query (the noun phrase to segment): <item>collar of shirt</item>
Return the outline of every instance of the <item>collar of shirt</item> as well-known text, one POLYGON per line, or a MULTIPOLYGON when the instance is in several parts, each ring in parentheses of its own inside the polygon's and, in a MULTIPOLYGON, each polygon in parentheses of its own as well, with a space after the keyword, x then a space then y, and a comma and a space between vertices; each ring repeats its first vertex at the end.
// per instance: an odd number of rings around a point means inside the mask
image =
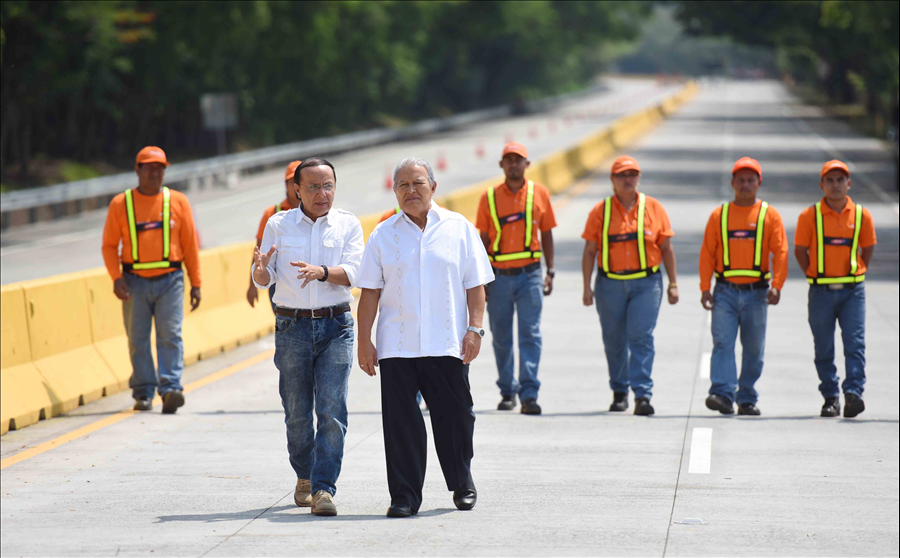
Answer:
POLYGON ((846 198, 846 203, 844 207, 840 213, 836 212, 828 205, 825 197, 823 196, 820 201, 821 201, 821 207, 823 215, 827 213, 830 213, 837 216, 842 215, 847 212, 855 211, 855 204, 848 194, 846 198))
MULTIPOLYGON (((428 230, 431 225, 433 227, 443 217, 442 212, 447 211, 440 207, 436 202, 432 201, 428 211, 426 214, 426 223, 425 230, 428 230)), ((401 220, 404 220, 418 231, 418 235, 424 232, 416 223, 412 221, 406 213, 401 210, 392 224, 396 229, 401 220)))
POLYGON ((332 212, 333 206, 325 215, 321 216, 314 221, 304 213, 302 201, 296 209, 298 210, 296 217, 296 223, 300 224, 303 220, 311 225, 313 225, 321 220, 325 220, 322 222, 327 223, 329 216, 332 212))
POLYGON ((636 219, 637 217, 638 204, 639 198, 638 200, 639 193, 636 194, 635 202, 631 208, 628 211, 621 202, 616 194, 613 194, 612 198, 613 202, 613 206, 617 209, 623 220, 627 224, 636 219))

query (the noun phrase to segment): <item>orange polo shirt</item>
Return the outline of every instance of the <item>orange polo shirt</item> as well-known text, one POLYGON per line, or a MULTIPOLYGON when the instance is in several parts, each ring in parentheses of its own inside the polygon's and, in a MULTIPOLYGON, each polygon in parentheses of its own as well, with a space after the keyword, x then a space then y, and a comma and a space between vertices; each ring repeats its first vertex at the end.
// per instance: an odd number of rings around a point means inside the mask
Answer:
POLYGON ((384 222, 395 215, 399 212, 397 208, 395 208, 390 210, 383 213, 379 219, 378 223, 384 222))
MULTIPOLYGON (((178 191, 170 190, 170 262, 184 261, 192 288, 201 286, 199 258, 199 250, 191 206, 186 196, 178 191)), ((124 193, 119 193, 110 203, 103 234, 102 253, 109 274, 114 281, 122 276, 120 262, 133 263, 131 244, 124 193)), ((138 248, 141 261, 148 262, 161 260, 163 255, 163 233, 162 229, 163 191, 154 196, 143 195, 135 188, 133 194, 135 219, 137 227, 150 226, 147 230, 138 231, 138 248), (159 226, 152 225, 159 222, 159 226)), ((134 275, 152 277, 172 272, 173 268, 133 270, 134 275)))
MULTIPOLYGON (((645 195, 644 233, 646 261, 648 268, 660 265, 662 260, 660 245, 665 239, 674 236, 667 213, 659 201, 652 197, 645 195)), ((615 273, 630 271, 636 271, 641 269, 638 243, 635 239, 609 243, 609 271, 615 273)), ((613 195, 608 234, 611 237, 636 233, 638 228, 638 202, 627 212, 617 196, 613 195)), ((602 267, 602 243, 603 223, 606 201, 604 200, 594 206, 589 215, 581 238, 598 243, 598 266, 602 267)))
POLYGON ((279 207, 283 211, 287 211, 291 209, 289 202, 286 198, 280 204, 271 206, 266 209, 261 219, 256 237, 258 244, 261 243, 266 224, 269 218, 274 215, 279 207))
MULTIPOLYGON (((848 195, 846 205, 839 214, 830 208, 823 197, 821 201, 823 236, 831 241, 826 240, 824 249, 825 263, 825 275, 831 277, 850 276, 850 253, 854 233, 856 205, 848 195)), ((799 217, 794 241, 795 245, 809 248, 809 266, 806 272, 808 277, 817 277, 818 261, 817 251, 816 216, 815 205, 804 210, 799 217)), ((858 247, 863 248, 874 246, 877 242, 873 219, 869 211, 864 207, 862 213, 858 247)), ((866 265, 858 254, 857 261, 857 275, 866 274, 866 265)))
MULTIPOLYGON (((527 182, 513 194, 505 182, 494 188, 496 209, 501 223, 500 253, 512 253, 526 251, 525 242, 525 233, 526 225, 524 219, 527 195, 527 182), (510 218, 505 224, 503 218, 510 218)), ((526 250, 539 251, 541 247, 537 231, 546 232, 557 226, 550 198, 549 189, 535 181, 534 186, 532 218, 532 236, 526 250)), ((490 212, 486 191, 480 199, 476 222, 476 228, 488 234, 490 241, 488 253, 493 254, 492 246, 497 234, 490 212)), ((507 269, 523 267, 541 260, 534 258, 500 262, 492 261, 491 266, 500 269, 507 269)))
MULTIPOLYGON (((755 231, 762 201, 758 201, 752 206, 742 207, 730 202, 728 216, 728 230, 735 234, 729 240, 729 252, 731 269, 752 269, 755 256, 755 231)), ((787 277, 788 267, 788 246, 783 222, 779 212, 769 204, 764 220, 760 270, 764 273, 772 271, 772 287, 781 290, 787 277), (770 266, 770 253, 772 261, 770 266)), ((701 291, 711 290, 711 279, 715 272, 724 272, 721 226, 722 205, 715 208, 708 220, 700 252, 699 267, 701 291)), ((761 278, 736 276, 723 279, 736 284, 746 284, 758 282, 761 278)))

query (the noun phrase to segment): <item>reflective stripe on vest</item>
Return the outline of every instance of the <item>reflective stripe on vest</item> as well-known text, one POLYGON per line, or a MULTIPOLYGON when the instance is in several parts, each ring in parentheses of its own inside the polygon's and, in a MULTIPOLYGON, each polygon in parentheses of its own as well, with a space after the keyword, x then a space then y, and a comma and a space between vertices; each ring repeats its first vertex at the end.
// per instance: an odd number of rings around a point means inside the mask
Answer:
POLYGON ((823 217, 821 210, 821 202, 815 203, 816 220, 817 266, 817 278, 807 277, 809 284, 859 283, 865 281, 865 275, 856 275, 858 268, 858 259, 859 237, 862 221, 863 207, 857 203, 855 210, 855 224, 850 256, 850 275, 841 277, 825 277, 825 254, 823 217))
POLYGON ((726 202, 722 206, 720 222, 721 235, 723 250, 723 273, 716 273, 717 278, 742 277, 753 277, 767 279, 771 279, 771 272, 762 273, 761 266, 763 256, 762 249, 764 234, 764 222, 768 207, 768 203, 762 200, 758 215, 755 233, 755 245, 753 265, 752 269, 732 269, 730 263, 730 252, 728 222, 730 203, 726 202))
POLYGON ((500 219, 497 212, 495 198, 495 188, 489 188, 487 192, 488 205, 491 217, 496 233, 492 246, 492 254, 488 254, 491 261, 503 262, 524 259, 540 259, 543 254, 539 251, 531 251, 530 248, 533 230, 533 210, 534 182, 530 180, 527 183, 526 195, 525 222, 526 227, 525 232, 524 250, 519 252, 504 254, 500 253, 500 242, 502 230, 500 219))
POLYGON ((604 202, 604 211, 601 254, 601 274, 608 278, 620 280, 629 280, 643 278, 659 271, 659 264, 648 269, 647 265, 644 233, 645 227, 645 195, 640 193, 638 199, 637 231, 634 240, 637 240, 640 269, 635 271, 618 274, 609 272, 609 225, 611 217, 611 211, 612 197, 607 197, 604 202))
POLYGON ((401 210, 400 206, 396 206, 394 211, 395 215, 398 214, 400 214, 401 210))
POLYGON ((274 207, 275 207, 275 213, 281 212, 282 210, 281 206, 281 202, 277 203, 276 203, 274 207))
POLYGON ((180 263, 174 264, 169 261, 171 224, 170 211, 170 192, 167 187, 163 187, 163 211, 161 227, 163 234, 163 259, 155 262, 140 262, 137 234, 137 227, 134 212, 133 191, 130 189, 125 192, 126 209, 133 264, 122 264, 127 269, 139 270, 167 268, 180 265, 180 263))

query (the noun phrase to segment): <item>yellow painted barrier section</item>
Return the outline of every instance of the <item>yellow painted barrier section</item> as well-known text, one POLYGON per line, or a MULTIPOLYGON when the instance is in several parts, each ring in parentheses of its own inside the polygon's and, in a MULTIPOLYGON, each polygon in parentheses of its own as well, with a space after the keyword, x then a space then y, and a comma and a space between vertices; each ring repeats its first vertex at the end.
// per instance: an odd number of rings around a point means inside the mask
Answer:
MULTIPOLYGON (((0 334, 0 398, 0 433, 23 427, 128 387, 131 367, 120 302, 112 293, 112 283, 103 267, 94 270, 5 286, 0 293, 0 334)), ((185 317, 182 330, 187 365, 274 332, 274 320, 266 291, 261 293, 254 309, 246 302, 253 241, 201 251, 202 298, 199 310, 190 313, 189 280, 185 278, 185 317)), ((690 83, 658 105, 622 118, 569 149, 559 151, 531 164, 526 177, 546 185, 554 193, 564 192, 574 181, 682 106, 699 90, 695 83, 690 83)), ((503 182, 502 175, 437 198, 437 203, 475 222, 481 196, 487 188, 503 182)), ((360 218, 366 239, 377 224, 381 213, 360 218)))
POLYGON ((21 428, 37 422, 40 418, 51 416, 53 401, 47 388, 46 381, 32 362, 26 312, 24 289, 19 284, 0 288, 0 435, 5 434, 9 428, 21 428))
POLYGON ((33 362, 48 383, 54 415, 74 409, 80 405, 99 399, 106 393, 111 393, 119 390, 118 380, 93 344, 87 289, 83 274, 78 273, 23 283, 29 337, 33 362))

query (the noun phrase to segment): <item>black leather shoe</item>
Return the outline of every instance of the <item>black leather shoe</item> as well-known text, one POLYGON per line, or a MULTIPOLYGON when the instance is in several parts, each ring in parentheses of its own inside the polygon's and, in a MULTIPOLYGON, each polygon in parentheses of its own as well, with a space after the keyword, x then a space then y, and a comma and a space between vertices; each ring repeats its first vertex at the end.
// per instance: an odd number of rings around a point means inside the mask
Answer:
POLYGON ((412 510, 409 506, 391 505, 386 513, 387 517, 398 518, 403 518, 412 516, 417 514, 417 512, 412 510))
POLYGON ((839 397, 830 397, 825 399, 825 402, 822 407, 820 415, 822 417, 836 417, 840 416, 841 412, 841 408, 840 401, 839 397))
POLYGON ((477 499, 477 490, 473 487, 463 487, 453 492, 453 501, 456 507, 460 510, 471 510, 475 506, 477 499))
POLYGON ((509 396, 503 395, 501 402, 497 405, 497 410, 504 411, 509 411, 514 409, 516 405, 516 398, 514 394, 509 396))
POLYGON ((527 415, 540 415, 542 411, 541 407, 534 398, 523 400, 521 405, 520 412, 527 415))
POLYGON ((148 411, 152 409, 152 398, 137 398, 134 405, 133 410, 138 411, 148 411))
POLYGON ((174 390, 162 395, 163 402, 162 413, 167 414, 174 414, 178 408, 184 405, 185 399, 182 390, 174 390))
POLYGON ((634 415, 645 416, 653 415, 656 411, 650 403, 649 399, 641 397, 635 399, 635 406, 634 415))
POLYGON ((734 408, 732 403, 725 398, 716 394, 708 396, 705 403, 708 409, 718 411, 723 414, 729 415, 734 414, 734 408))
POLYGON ((843 416, 846 418, 851 418, 857 416, 865 410, 865 404, 860 396, 850 393, 845 393, 845 400, 843 416))
POLYGON ((612 403, 609 408, 609 412, 624 412, 628 407, 628 392, 614 392, 614 399, 612 403))
POLYGON ((759 416, 761 413, 757 406, 751 403, 741 403, 738 408, 738 414, 741 415, 755 416, 759 416))

